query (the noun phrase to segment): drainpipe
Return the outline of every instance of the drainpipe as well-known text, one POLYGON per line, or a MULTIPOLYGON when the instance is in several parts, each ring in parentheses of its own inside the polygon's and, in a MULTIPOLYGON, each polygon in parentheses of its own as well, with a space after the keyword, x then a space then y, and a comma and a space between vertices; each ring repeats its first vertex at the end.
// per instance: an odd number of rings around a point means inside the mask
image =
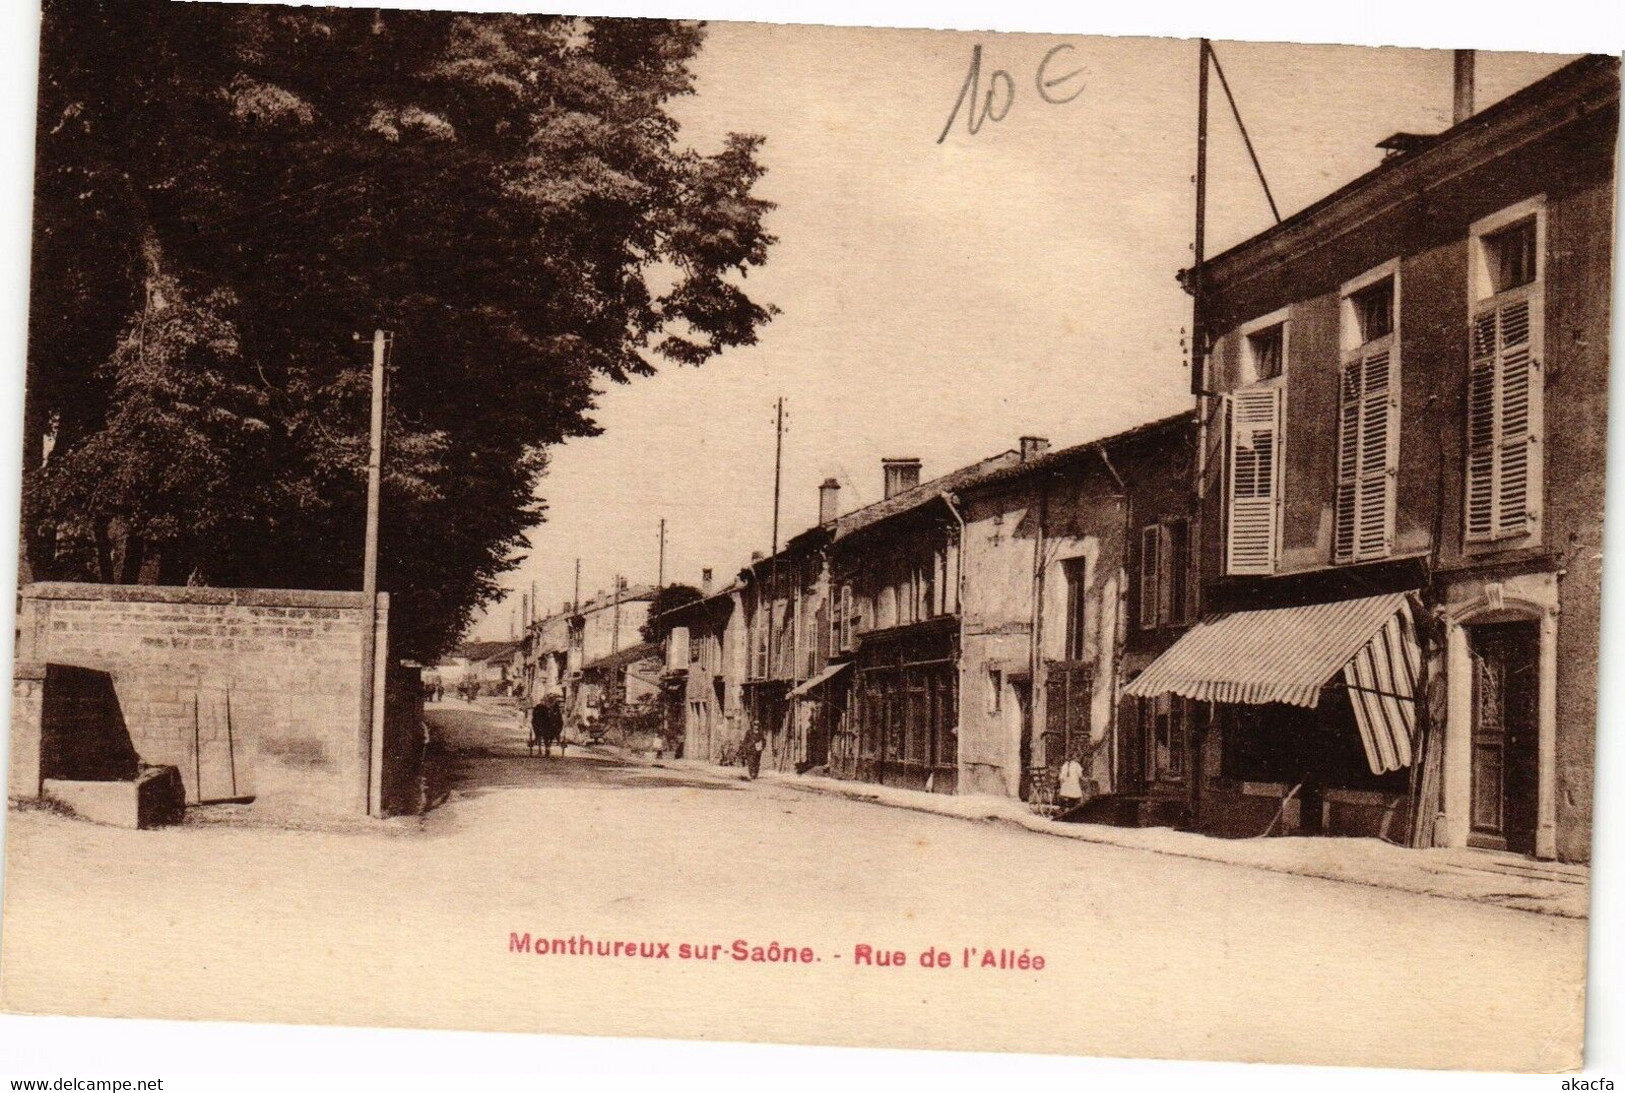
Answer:
MULTIPOLYGON (((965 520, 952 494, 945 491, 938 493, 958 526, 958 571, 956 575, 955 611, 958 621, 958 635, 955 662, 955 669, 958 676, 958 693, 955 700, 956 717, 962 721, 961 715, 967 690, 964 677, 964 659, 966 616, 964 601, 968 546, 965 520)), ((959 780, 956 778, 956 792, 959 792, 959 780)), ((960 726, 956 724, 956 738, 960 726)))
MULTIPOLYGON (((1119 570, 1118 617, 1112 638, 1110 723, 1108 729, 1110 769, 1114 793, 1117 789, 1117 776, 1119 772, 1118 721, 1119 696, 1117 692, 1120 665, 1126 640, 1127 614, 1130 606, 1128 596, 1128 568, 1125 563, 1119 570)), ((1104 466, 1116 484, 1123 509, 1124 526, 1120 556, 1126 559, 1133 533, 1133 514, 1130 496, 1125 482, 1113 463, 1104 445, 1095 445, 1104 466)))
MULTIPOLYGON (((1029 678, 1032 691, 1029 703, 1032 713, 1034 736, 1041 734, 1041 726, 1047 722, 1047 705, 1044 680, 1041 673, 1042 657, 1042 610, 1045 566, 1043 554, 1047 529, 1047 481, 1041 479, 1039 487, 1039 511, 1035 536, 1031 580, 1030 584, 1032 599, 1029 626, 1029 678)), ((1022 758, 1025 764, 1031 767, 1031 755, 1022 758)))

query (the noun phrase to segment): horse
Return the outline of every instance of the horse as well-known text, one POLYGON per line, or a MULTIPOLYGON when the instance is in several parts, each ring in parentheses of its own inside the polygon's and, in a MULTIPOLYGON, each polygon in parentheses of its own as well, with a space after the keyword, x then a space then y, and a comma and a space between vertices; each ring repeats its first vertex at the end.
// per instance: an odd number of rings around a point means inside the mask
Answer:
POLYGON ((529 749, 533 756, 539 748, 544 755, 550 757, 553 743, 559 744, 561 758, 565 753, 565 744, 562 737, 563 723, 562 714, 555 703, 541 703, 532 710, 529 749))

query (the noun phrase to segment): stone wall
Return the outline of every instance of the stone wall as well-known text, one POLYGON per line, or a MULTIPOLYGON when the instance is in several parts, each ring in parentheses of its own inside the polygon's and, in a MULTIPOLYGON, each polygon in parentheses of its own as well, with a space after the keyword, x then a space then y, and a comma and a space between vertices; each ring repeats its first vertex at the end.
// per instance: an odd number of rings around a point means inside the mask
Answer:
MULTIPOLYGON (((417 752, 400 744, 421 739, 418 724, 384 726, 394 718, 414 717, 415 704, 388 702, 383 672, 376 682, 372 749, 359 727, 363 596, 354 592, 228 589, 37 583, 23 589, 18 622, 18 661, 105 670, 112 678, 116 710, 142 763, 175 765, 183 776, 188 804, 252 799, 259 808, 297 813, 362 813, 416 778, 385 767, 417 752)), ((380 596, 376 630, 380 664, 387 664, 388 596, 380 596)))

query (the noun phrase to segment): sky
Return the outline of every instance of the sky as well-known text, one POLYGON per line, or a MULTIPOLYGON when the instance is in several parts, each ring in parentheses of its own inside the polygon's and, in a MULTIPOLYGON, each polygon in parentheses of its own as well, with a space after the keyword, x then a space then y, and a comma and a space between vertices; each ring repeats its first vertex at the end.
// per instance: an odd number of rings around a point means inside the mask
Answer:
MULTIPOLYGON (((766 224, 779 241, 744 284, 753 297, 781 309, 754 346, 730 350, 698 368, 664 364, 657 375, 603 391, 595 417, 604 434, 558 446, 538 491, 548 507, 524 562, 502 580, 513 593, 474 624, 475 637, 506 638, 533 583, 544 615, 572 598, 577 557, 584 599, 622 575, 635 585, 657 579, 660 519, 666 519, 665 580, 697 585, 706 566, 723 582, 772 541, 776 399, 785 399, 780 542, 816 521, 819 482, 838 480, 842 512, 880 499, 882 457, 919 457, 927 479, 1039 435, 1065 447, 1182 410, 1190 404, 1183 342, 1191 305, 1174 277, 1192 256, 1198 45, 1186 40, 842 28, 713 22, 696 66, 696 93, 673 104, 687 142, 709 152, 731 131, 763 134, 761 196, 777 203, 766 224), (954 111, 980 44, 980 92, 996 85, 995 115, 970 132, 969 98, 954 111), (1039 69, 1057 46, 1046 70, 1052 104, 1038 90, 1039 69)), ((1378 164, 1377 142, 1396 131, 1437 132, 1451 124, 1452 58, 1449 51, 1217 42, 1214 46, 1283 217, 1378 164)), ((1215 78, 1209 146, 1209 255, 1267 228, 1274 220, 1215 78)), ((1476 102, 1480 109, 1561 66, 1567 56, 1480 52, 1476 102)))

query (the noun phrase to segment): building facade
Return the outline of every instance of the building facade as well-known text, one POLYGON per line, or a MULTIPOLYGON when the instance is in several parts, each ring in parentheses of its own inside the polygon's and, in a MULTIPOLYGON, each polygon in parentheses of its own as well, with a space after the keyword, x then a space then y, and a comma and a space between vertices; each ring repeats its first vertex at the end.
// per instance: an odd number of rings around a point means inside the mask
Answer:
POLYGON ((744 616, 739 587, 736 583, 713 593, 706 581, 701 599, 669 611, 662 619, 662 627, 667 627, 664 681, 666 693, 676 708, 670 715, 680 719, 683 757, 727 765, 738 761, 744 733, 743 684, 746 646, 744 616))
POLYGON ((1413 138, 1375 170, 1288 220, 1204 263, 1196 287, 1210 344, 1200 405, 1197 553, 1204 620, 1129 686, 1135 698, 1195 703, 1194 799, 1203 828, 1235 834, 1283 830, 1373 835, 1414 845, 1479 846, 1576 861, 1588 860, 1596 702, 1614 163, 1619 80, 1617 60, 1588 56, 1431 138, 1413 138))
POLYGON ((1117 703, 1120 681, 1165 647, 1189 621, 1194 599, 1188 587, 1190 506, 1188 485, 1194 450, 1194 419, 1184 414, 1055 453, 1037 438, 1023 438, 1021 462, 983 477, 958 491, 964 520, 959 788, 1045 802, 1053 797, 1058 768, 1069 756, 1085 768, 1089 796, 1156 797, 1183 802, 1186 750, 1182 724, 1157 704, 1117 703))

